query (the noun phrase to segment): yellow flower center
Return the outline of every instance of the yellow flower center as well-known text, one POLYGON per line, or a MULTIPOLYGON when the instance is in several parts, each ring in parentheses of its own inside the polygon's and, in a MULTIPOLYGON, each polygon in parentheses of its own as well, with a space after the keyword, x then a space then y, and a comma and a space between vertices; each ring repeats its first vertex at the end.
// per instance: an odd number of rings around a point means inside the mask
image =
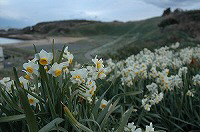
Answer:
POLYGON ((82 79, 82 83, 86 82, 84 81, 86 80, 82 79))
POLYGON ((47 65, 48 63, 48 62, 47 58, 40 58, 40 61, 39 61, 41 65, 47 65))
POLYGON ((80 79, 82 77, 80 75, 76 75, 75 77, 74 75, 74 79, 80 79))
POLYGON ((68 60, 71 62, 68 63, 72 64, 72 59, 68 60))
POLYGON ((32 67, 27 67, 26 69, 29 73, 33 73, 33 71, 34 71, 32 67))
POLYGON ((62 73, 62 71, 61 70, 57 70, 54 72, 56 76, 60 76, 62 73))
POLYGON ((28 74, 24 76, 27 80, 30 80, 30 74, 29 76, 28 74))
POLYGON ((105 73, 104 72, 103 70, 98 73, 98 77, 100 78, 100 75, 105 73))
POLYGON ((103 107, 101 108, 106 108, 107 105, 105 104, 100 105, 103 107))
POLYGON ((89 93, 90 94, 92 94, 92 96, 94 92, 94 88, 93 86, 89 93))
POLYGON ((29 102, 30 104, 34 104, 34 98, 29 98, 29 102))
POLYGON ((20 82, 20 86, 23 87, 24 85, 24 83, 22 82, 20 82))
POLYGON ((67 66, 65 66, 64 65, 63 70, 67 69, 67 66))
POLYGON ((168 75, 170 71, 169 70, 165 73, 168 75))
POLYGON ((99 63, 97 60, 96 66, 97 64, 97 69, 100 69, 101 67, 100 61, 99 63))

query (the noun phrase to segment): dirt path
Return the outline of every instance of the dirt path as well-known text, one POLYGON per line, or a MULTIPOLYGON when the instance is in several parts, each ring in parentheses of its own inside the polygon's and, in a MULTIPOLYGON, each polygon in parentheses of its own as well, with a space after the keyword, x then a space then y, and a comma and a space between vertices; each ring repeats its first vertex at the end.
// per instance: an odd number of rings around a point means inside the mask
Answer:
POLYGON ((125 45, 126 45, 130 43, 134 43, 132 42, 136 41, 138 34, 134 36, 131 39, 130 37, 128 42, 125 42, 126 37, 128 34, 129 33, 125 34, 121 36, 114 40, 107 43, 103 44, 102 45, 98 47, 88 51, 89 52, 86 52, 84 56, 85 56, 85 58, 89 59, 93 59, 95 55, 102 54, 111 53, 111 54, 116 52, 117 50, 121 48, 125 45), (123 44, 123 45, 121 44, 122 42, 123 44))

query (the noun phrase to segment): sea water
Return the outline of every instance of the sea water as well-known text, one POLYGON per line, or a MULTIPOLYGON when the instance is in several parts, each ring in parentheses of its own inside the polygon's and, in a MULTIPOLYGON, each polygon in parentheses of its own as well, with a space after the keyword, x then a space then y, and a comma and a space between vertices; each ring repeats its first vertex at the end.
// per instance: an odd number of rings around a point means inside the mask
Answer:
POLYGON ((8 38, 4 38, 0 37, 0 45, 6 44, 10 44, 22 42, 22 40, 14 39, 8 38))

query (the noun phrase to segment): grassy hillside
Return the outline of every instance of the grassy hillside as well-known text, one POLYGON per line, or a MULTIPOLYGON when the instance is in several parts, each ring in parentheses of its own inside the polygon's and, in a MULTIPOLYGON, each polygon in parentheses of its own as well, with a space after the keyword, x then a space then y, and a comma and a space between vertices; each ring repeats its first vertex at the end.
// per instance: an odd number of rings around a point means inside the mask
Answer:
MULTIPOLYGON (((112 58, 122 59, 132 54, 135 54, 145 47, 151 49, 157 48, 162 46, 177 42, 181 42, 181 46, 196 45, 200 40, 200 23, 199 25, 200 17, 200 10, 193 10, 191 11, 185 11, 175 12, 170 14, 163 17, 157 17, 145 20, 132 22, 125 22, 127 23, 119 22, 102 22, 96 21, 78 20, 60 21, 39 23, 32 27, 31 33, 35 33, 44 34, 52 36, 62 35, 63 36, 95 36, 104 35, 113 36, 117 38, 109 42, 105 43, 91 51, 91 55, 96 55, 96 54, 100 55, 105 58, 113 57, 112 58)), ((96 41, 101 41, 97 39, 96 41)), ((84 42, 87 43, 87 41, 84 42)))
POLYGON ((194 46, 200 42, 200 23, 199 25, 200 17, 200 11, 197 10, 193 11, 181 12, 177 14, 174 13, 164 17, 159 17, 136 22, 134 23, 130 23, 132 24, 128 29, 126 33, 120 36, 117 40, 105 45, 94 51, 100 54, 105 58, 106 57, 110 57, 118 59, 122 59, 132 54, 134 54, 138 53, 141 49, 146 48, 153 50, 153 49, 166 45, 177 42, 181 42, 181 47, 185 47, 189 45, 194 46), (179 23, 175 24, 171 24, 168 22, 172 19, 174 19, 179 23), (159 27, 159 25, 164 22, 165 26, 163 27, 159 27))

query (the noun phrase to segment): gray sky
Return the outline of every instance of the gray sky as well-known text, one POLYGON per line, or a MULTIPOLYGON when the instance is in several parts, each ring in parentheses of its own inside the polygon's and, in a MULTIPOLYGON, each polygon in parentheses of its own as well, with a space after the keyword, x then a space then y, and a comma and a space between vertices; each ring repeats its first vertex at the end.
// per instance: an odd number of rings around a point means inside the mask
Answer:
POLYGON ((191 9, 200 9, 200 0, 0 0, 0 27, 11 26, 16 26, 21 27, 35 24, 39 22, 46 21, 60 20, 77 19, 86 19, 93 20, 110 21, 116 20, 123 21, 130 21, 139 20, 161 15, 164 9, 168 7, 174 8, 191 9))

